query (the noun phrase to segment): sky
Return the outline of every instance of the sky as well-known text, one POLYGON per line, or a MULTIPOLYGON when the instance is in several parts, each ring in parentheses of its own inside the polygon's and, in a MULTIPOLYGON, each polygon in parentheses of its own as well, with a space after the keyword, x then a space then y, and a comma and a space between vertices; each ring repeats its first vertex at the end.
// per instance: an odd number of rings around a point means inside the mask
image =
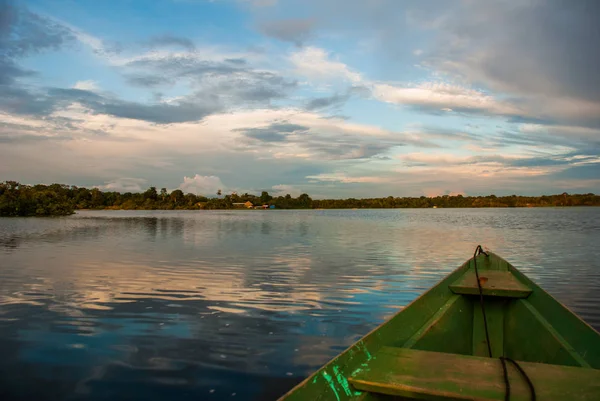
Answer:
POLYGON ((142 191, 151 186, 208 195, 218 191, 299 195, 305 192, 316 198, 511 194, 600 193, 600 3, 596 0, 370 0, 28 0, 0 0, 0 180, 14 180, 24 183, 60 183, 120 191, 142 191))

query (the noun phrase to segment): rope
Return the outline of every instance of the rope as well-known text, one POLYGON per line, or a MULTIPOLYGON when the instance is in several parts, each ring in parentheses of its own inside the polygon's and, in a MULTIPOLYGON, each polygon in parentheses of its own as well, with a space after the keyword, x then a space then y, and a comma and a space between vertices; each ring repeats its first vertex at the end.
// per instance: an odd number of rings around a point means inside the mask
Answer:
MULTIPOLYGON (((499 358, 501 362, 503 370, 503 376, 505 384, 505 401, 510 401, 510 386, 506 364, 506 360, 510 362, 515 366, 527 383, 529 387, 532 401, 536 401, 536 395, 534 386, 527 374, 517 362, 510 358, 503 356, 499 358)), ((482 313, 489 358, 492 358, 492 353, 486 316, 485 312, 483 291, 481 285, 477 267, 477 255, 483 254, 489 256, 482 248, 481 245, 478 245, 473 256, 474 267, 480 298, 480 302, 482 313)))
POLYGON ((482 253, 488 256, 488 255, 482 248, 479 244, 476 249, 473 257, 474 267, 480 298, 480 303, 482 312, 485 331, 487 347, 488 349, 488 354, 491 359, 492 355, 491 344, 490 342, 487 322, 484 304, 484 298, 479 276, 477 266, 477 260, 476 256, 482 253))
POLYGON ((536 395, 534 386, 530 379, 526 373, 518 363, 514 360, 510 358, 506 357, 500 357, 501 362, 503 367, 504 378, 506 391, 505 392, 505 401, 510 401, 510 384, 508 379, 508 375, 506 365, 506 361, 511 362, 515 366, 527 383, 529 387, 531 395, 531 400, 536 401, 536 395))

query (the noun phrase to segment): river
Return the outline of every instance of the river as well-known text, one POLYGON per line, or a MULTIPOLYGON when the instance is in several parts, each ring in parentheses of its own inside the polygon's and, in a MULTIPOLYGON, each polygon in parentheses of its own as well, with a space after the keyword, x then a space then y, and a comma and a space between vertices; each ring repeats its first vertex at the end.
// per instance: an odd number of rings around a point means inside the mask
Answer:
POLYGON ((481 244, 508 260, 598 330, 600 326, 600 208, 537 208, 529 209, 457 209, 205 211, 81 211, 67 218, 0 218, 0 399, 10 400, 272 400, 403 307, 473 255, 476 244, 481 244))

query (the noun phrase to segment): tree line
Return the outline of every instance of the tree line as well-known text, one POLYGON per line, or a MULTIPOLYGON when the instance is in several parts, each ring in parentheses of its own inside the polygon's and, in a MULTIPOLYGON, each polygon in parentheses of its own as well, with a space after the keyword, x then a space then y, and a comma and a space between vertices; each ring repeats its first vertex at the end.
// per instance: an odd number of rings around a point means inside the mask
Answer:
POLYGON ((40 184, 31 186, 12 181, 0 182, 0 216, 53 216, 74 214, 75 210, 89 209, 140 210, 195 210, 232 209, 240 204, 248 201, 255 205, 272 205, 277 209, 337 209, 370 208, 469 208, 492 207, 538 207, 561 206, 600 206, 600 196, 591 193, 585 194, 563 194, 538 196, 478 196, 448 195, 433 197, 394 197, 358 199, 332 199, 314 200, 307 194, 302 194, 297 197, 289 195, 274 197, 264 190, 260 196, 246 193, 241 195, 235 193, 216 197, 209 197, 184 192, 178 189, 170 192, 165 188, 158 190, 154 186, 141 193, 106 191, 59 184, 45 185, 40 184))

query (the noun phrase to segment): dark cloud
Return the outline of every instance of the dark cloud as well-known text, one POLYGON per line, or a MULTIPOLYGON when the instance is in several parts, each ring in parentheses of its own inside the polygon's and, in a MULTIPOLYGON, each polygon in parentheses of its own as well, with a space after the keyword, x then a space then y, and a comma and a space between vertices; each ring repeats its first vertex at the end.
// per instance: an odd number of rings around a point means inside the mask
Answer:
MULTIPOLYGON (((3 95, 0 99, 0 109, 10 113, 38 116, 47 116, 57 109, 66 107, 76 101, 95 113, 140 120, 161 124, 175 123, 201 120, 211 114, 218 113, 239 105, 264 104, 284 96, 288 89, 295 86, 295 82, 290 82, 275 74, 265 72, 249 71, 244 73, 196 83, 195 90, 175 101, 167 103, 159 96, 154 103, 144 103, 122 100, 116 97, 84 90, 69 88, 31 88, 13 85, 2 88, 3 95)), ((161 84, 169 81, 154 81, 154 76, 128 77, 148 86, 161 84)))
POLYGON ((6 57, 0 57, 0 85, 8 85, 13 83, 15 78, 24 77, 35 75, 34 71, 23 69, 12 60, 6 57))
POLYGON ((297 82, 289 80, 275 73, 259 71, 249 70, 225 76, 218 80, 210 79, 206 82, 201 79, 198 83, 200 90, 212 93, 218 93, 227 103, 236 104, 261 103, 267 103, 274 99, 282 98, 286 96, 290 90, 297 86, 297 82))
POLYGON ((586 165, 574 166, 559 172, 552 175, 552 178, 556 179, 577 180, 583 179, 584 180, 598 180, 600 176, 600 163, 586 165))
POLYGON ((263 142, 287 142, 289 134, 298 133, 302 133, 308 131, 310 127, 284 122, 280 123, 273 123, 266 127, 258 128, 245 128, 233 130, 236 132, 242 132, 246 137, 263 142))
POLYGON ((223 60, 227 63, 241 66, 242 65, 246 65, 247 63, 247 61, 241 58, 230 58, 223 60))
POLYGON ((282 142, 286 141, 286 135, 278 132, 261 129, 250 129, 245 132, 245 135, 250 138, 256 139, 260 141, 267 142, 282 142))
MULTIPOLYGON (((430 69, 437 77, 501 92, 506 103, 517 105, 523 112, 518 118, 536 118, 556 123, 600 127, 600 52, 597 45, 600 41, 600 1, 541 0, 487 1, 409 0, 401 2, 390 0, 367 2, 359 0, 324 0, 312 2, 297 0, 276 3, 270 10, 261 10, 261 18, 281 21, 280 26, 285 26, 285 17, 292 17, 290 10, 302 9, 304 15, 316 16, 313 29, 343 33, 346 40, 368 40, 368 52, 379 59, 377 72, 389 80, 403 79, 406 68, 397 68, 417 63, 430 69)), ((497 114, 485 109, 454 109, 455 113, 488 116, 497 114)), ((414 107, 415 110, 442 116, 441 111, 428 107, 414 107)), ((503 119, 516 116, 502 115, 503 119)))
POLYGON ((448 16, 440 26, 439 42, 426 58, 434 68, 467 78, 470 82, 479 82, 500 91, 530 96, 556 96, 600 103, 600 52, 597 47, 600 42, 600 2, 593 0, 570 1, 566 0, 546 0, 544 1, 468 2, 460 9, 448 16))
POLYGON ((228 59, 221 61, 214 61, 202 60, 197 54, 171 55, 158 59, 137 59, 124 66, 123 73, 128 82, 138 86, 149 87, 154 87, 162 85, 170 85, 179 80, 187 80, 196 91, 217 94, 226 105, 235 105, 253 103, 267 103, 274 99, 285 97, 289 91, 297 86, 297 82, 286 78, 273 72, 257 70, 248 65, 247 61, 243 59, 228 59))
POLYGON ((264 127, 235 129, 234 132, 241 132, 244 137, 238 150, 250 150, 267 147, 276 147, 286 145, 294 145, 311 153, 316 157, 328 160, 340 160, 382 158, 385 152, 397 146, 402 146, 406 143, 402 135, 386 137, 374 137, 354 132, 347 132, 342 129, 332 127, 330 131, 322 128, 318 129, 287 122, 277 122, 264 127))
POLYGON ((191 121, 198 121, 211 114, 222 111, 222 107, 218 100, 217 95, 206 94, 202 97, 197 95, 172 104, 167 103, 145 104, 106 97, 89 91, 76 89, 65 89, 55 88, 48 92, 57 105, 65 105, 77 102, 89 108, 95 113, 111 115, 117 117, 135 119, 162 124, 177 123, 191 121))
MULTIPOLYGON (((35 74, 34 72, 24 69, 18 65, 18 61, 21 57, 47 50, 56 50, 74 38, 72 32, 67 28, 61 25, 30 11, 26 8, 8 0, 0 0, 0 85, 4 86, 13 84, 14 79, 35 74)), ((2 91, 7 89, 2 87, 2 91)))
POLYGON ((193 51, 197 48, 190 39, 176 36, 168 34, 158 36, 154 37, 146 42, 152 47, 177 46, 185 49, 189 51, 193 51))
POLYGON ((338 93, 328 96, 316 98, 309 100, 305 107, 308 110, 317 110, 330 108, 334 108, 342 105, 348 101, 352 96, 367 97, 371 96, 371 90, 365 86, 357 85, 349 88, 342 94, 338 93))
POLYGON ((512 146, 523 146, 538 147, 551 146, 564 147, 576 149, 580 152, 587 152, 594 149, 600 154, 600 131, 586 130, 581 131, 582 127, 570 127, 547 125, 538 125, 538 129, 528 130, 526 128, 521 130, 514 130, 502 129, 495 133, 488 138, 490 146, 497 148, 512 146))
POLYGON ((311 35, 315 22, 313 19, 303 18, 293 18, 293 19, 262 21, 258 26, 259 30, 266 35, 283 41, 291 42, 300 47, 311 35))
POLYGON ((0 111, 22 115, 28 115, 43 116, 52 112, 55 108, 56 102, 48 96, 46 92, 25 87, 26 86, 8 85, 2 85, 0 88, 0 111))
POLYGON ((0 0, 0 54, 4 57, 15 58, 45 50, 52 49, 56 50, 64 44, 74 38, 71 30, 51 20, 34 13, 22 6, 18 6, 13 2, 9 0, 0 0))
POLYGON ((307 149, 325 155, 327 158, 335 160, 354 159, 368 159, 382 154, 394 147, 405 145, 400 141, 396 142, 392 141, 356 141, 348 138, 332 139, 310 141, 305 145, 307 149))
POLYGON ((175 103, 160 103, 146 104, 128 101, 80 89, 51 88, 41 91, 34 91, 21 88, 8 88, 0 99, 0 109, 10 113, 38 116, 47 116, 57 109, 66 107, 71 104, 77 102, 90 109, 93 113, 110 115, 118 117, 142 120, 159 124, 167 124, 200 120, 209 115, 224 110, 217 95, 208 93, 202 94, 195 94, 175 103))
POLYGON ((111 137, 110 131, 113 127, 107 125, 103 126, 98 129, 93 129, 85 128, 84 120, 64 117, 54 117, 52 118, 46 118, 42 121, 35 121, 38 123, 42 123, 44 128, 41 130, 38 124, 30 125, 26 123, 21 124, 5 122, 0 122, 0 143, 26 143, 49 142, 59 142, 82 138, 95 139, 102 139, 114 141, 134 141, 130 138, 116 137, 111 137), (40 134, 41 131, 45 134, 40 134))
POLYGON ((245 66, 245 62, 241 63, 241 59, 230 59, 226 61, 219 62, 203 60, 194 54, 188 54, 186 55, 170 55, 159 59, 153 58, 144 58, 132 61, 125 65, 125 68, 139 69, 169 76, 180 77, 198 77, 206 74, 221 75, 225 75, 248 70, 245 66))
POLYGON ((308 131, 309 127, 297 124, 295 124, 284 122, 286 123, 275 123, 271 124, 270 128, 273 129, 277 130, 277 131, 286 133, 299 132, 308 131))
POLYGON ((172 85, 173 81, 170 79, 156 75, 151 75, 140 74, 136 75, 125 75, 124 77, 129 84, 135 86, 146 88, 153 88, 159 86, 168 85, 172 85))
POLYGON ((331 96, 325 97, 316 98, 309 101, 306 105, 306 110, 314 110, 325 109, 325 108, 338 106, 343 104, 351 97, 347 94, 336 94, 331 96))
MULTIPOLYGON (((70 29, 6 0, 0 0, 0 110, 10 113, 41 117, 47 116, 56 110, 77 102, 88 108, 94 113, 141 120, 161 124, 165 124, 200 120, 211 114, 221 112, 230 107, 254 104, 269 104, 270 100, 284 97, 297 84, 274 73, 256 70, 250 67, 245 59, 231 58, 217 62, 203 60, 194 52, 195 48, 190 40, 169 35, 155 37, 146 42, 151 46, 178 46, 190 51, 188 55, 174 55, 159 59, 138 59, 120 68, 125 79, 129 84, 146 88, 154 88, 165 85, 172 85, 178 80, 185 79, 189 80, 191 92, 176 101, 170 102, 157 101, 149 104, 123 100, 110 95, 75 89, 30 87, 16 80, 36 73, 21 67, 17 62, 21 57, 46 50, 55 50, 74 39, 74 35, 70 29)), ((115 52, 115 49, 106 48, 101 52, 115 52)))

